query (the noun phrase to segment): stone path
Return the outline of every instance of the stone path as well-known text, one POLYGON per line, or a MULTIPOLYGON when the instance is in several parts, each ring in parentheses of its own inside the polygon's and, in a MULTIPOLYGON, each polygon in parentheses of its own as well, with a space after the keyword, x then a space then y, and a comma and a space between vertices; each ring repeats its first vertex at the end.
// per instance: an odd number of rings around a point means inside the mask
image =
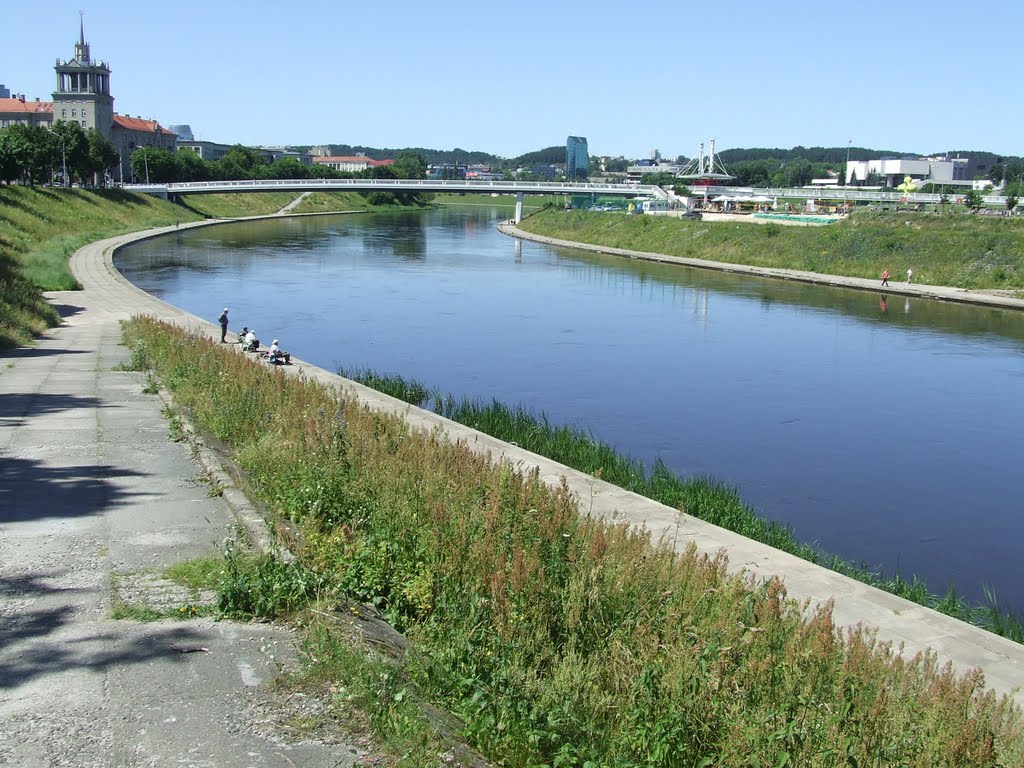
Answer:
POLYGON ((117 320, 144 309, 181 317, 157 301, 133 300, 100 269, 100 283, 84 269, 86 290, 49 295, 66 321, 33 347, 0 353, 0 765, 21 768, 49 766, 201 766, 212 768, 279 766, 350 766, 358 756, 352 747, 305 738, 272 721, 280 708, 264 685, 295 659, 294 637, 286 630, 262 624, 247 625, 202 619, 144 622, 111 619, 114 601, 161 607, 189 604, 195 597, 159 577, 161 570, 180 561, 217 552, 234 521, 225 501, 209 495, 187 445, 170 441, 160 398, 142 393, 143 375, 113 370, 126 357, 117 320))

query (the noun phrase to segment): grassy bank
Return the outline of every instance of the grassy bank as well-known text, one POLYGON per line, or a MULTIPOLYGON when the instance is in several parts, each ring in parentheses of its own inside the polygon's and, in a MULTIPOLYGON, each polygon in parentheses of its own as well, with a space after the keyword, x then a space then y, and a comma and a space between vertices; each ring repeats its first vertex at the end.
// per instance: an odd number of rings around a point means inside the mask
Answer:
MULTIPOLYGON (((195 421, 222 440, 247 472, 254 492, 299 531, 292 541, 298 560, 293 566, 265 560, 253 572, 230 567, 223 602, 245 612, 270 613, 315 598, 319 616, 348 601, 375 606, 412 643, 396 672, 377 673, 362 698, 376 728, 395 729, 403 703, 422 698, 458 715, 465 738, 494 760, 507 766, 1016 765, 1024 758, 1020 713, 985 691, 980 673, 958 678, 928 655, 905 661, 861 631, 837 632, 826 607, 805 619, 777 580, 755 586, 728 574, 725 560, 658 549, 641 532, 581 518, 574 498, 506 465, 496 466, 436 433, 412 432, 402 420, 370 411, 354 401, 339 403, 330 389, 255 363, 203 338, 142 318, 125 328, 135 361, 152 366, 195 421)), ((313 672, 328 676, 347 647, 348 631, 319 623, 311 637, 313 672)))
POLYGON ((113 190, 91 190, 10 186, 0 188, 0 348, 28 344, 33 336, 60 322, 57 314, 39 294, 40 290, 66 290, 78 287, 68 268, 68 257, 76 250, 89 242, 127 232, 196 219, 196 215, 156 198, 113 190))
POLYGON ((250 193, 228 193, 180 195, 180 201, 183 206, 207 218, 239 218, 251 216, 269 215, 276 213, 295 199, 299 193, 291 192, 252 192, 250 193))
POLYGON ((551 208, 531 216, 519 225, 528 232, 555 238, 627 249, 756 266, 796 269, 835 275, 877 279, 885 268, 897 279, 912 267, 916 282, 979 289, 1024 289, 1024 221, 1019 217, 1007 218, 949 214, 922 214, 858 211, 849 219, 823 227, 791 227, 729 222, 716 222, 581 211, 563 211, 551 208))
POLYGON ((888 578, 801 542, 791 528, 759 516, 753 508, 744 503, 736 490, 710 477, 681 478, 659 462, 649 471, 637 460, 617 453, 612 446, 597 440, 579 427, 551 425, 545 416, 495 401, 488 403, 443 395, 419 382, 397 375, 382 374, 368 369, 339 370, 340 374, 416 406, 427 407, 450 419, 676 509, 682 509, 693 516, 951 616, 1024 644, 1024 627, 1015 614, 998 608, 995 597, 990 595, 989 605, 972 605, 960 597, 952 584, 941 595, 930 591, 928 585, 915 577, 908 579, 897 573, 888 578))
MULTIPOLYGON (((497 196, 486 194, 466 193, 468 194, 435 194, 433 199, 436 204, 443 205, 461 205, 505 207, 514 209, 517 197, 513 194, 501 194, 497 196)), ((524 195, 523 211, 538 211, 547 205, 555 205, 560 206, 564 204, 564 195, 524 195)))
POLYGON ((376 211, 380 212, 416 210, 429 207, 429 196, 425 197, 418 205, 380 205, 369 202, 365 196, 358 192, 340 192, 314 192, 306 196, 292 212, 297 213, 321 213, 347 211, 376 211))

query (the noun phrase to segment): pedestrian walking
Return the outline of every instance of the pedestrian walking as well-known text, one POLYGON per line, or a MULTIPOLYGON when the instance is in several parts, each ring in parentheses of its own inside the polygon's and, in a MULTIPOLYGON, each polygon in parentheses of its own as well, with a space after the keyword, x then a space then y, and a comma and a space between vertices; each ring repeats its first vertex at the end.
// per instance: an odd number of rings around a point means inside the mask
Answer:
POLYGON ((224 308, 222 313, 218 319, 218 321, 221 327, 221 343, 226 343, 226 337, 229 319, 228 318, 228 308, 224 308))
POLYGON ((908 285, 912 283, 913 274, 913 270, 909 267, 907 270, 907 283, 908 285))
POLYGON ((888 269, 885 269, 882 274, 882 280, 881 285, 884 287, 888 287, 889 285, 888 281, 890 276, 888 269))

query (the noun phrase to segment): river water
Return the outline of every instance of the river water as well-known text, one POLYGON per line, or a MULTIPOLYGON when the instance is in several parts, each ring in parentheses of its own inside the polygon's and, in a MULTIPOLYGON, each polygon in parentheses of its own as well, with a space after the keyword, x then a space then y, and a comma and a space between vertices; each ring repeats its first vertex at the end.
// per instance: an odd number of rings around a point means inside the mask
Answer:
POLYGON ((278 337, 284 349, 328 369, 362 367, 412 377, 448 393, 519 403, 547 413, 553 423, 573 423, 648 464, 659 458, 682 475, 711 475, 738 487, 743 498, 765 516, 792 525, 798 537, 884 574, 921 575, 935 592, 952 583, 974 599, 989 585, 1002 604, 1024 608, 1024 590, 1017 559, 1024 533, 1020 431, 1024 424, 1024 314, 631 261, 517 241, 494 229, 508 209, 458 207, 422 213, 312 217, 236 223, 178 232, 122 250, 115 263, 129 279, 152 294, 213 322, 228 305, 233 329, 251 325, 265 344, 278 337))

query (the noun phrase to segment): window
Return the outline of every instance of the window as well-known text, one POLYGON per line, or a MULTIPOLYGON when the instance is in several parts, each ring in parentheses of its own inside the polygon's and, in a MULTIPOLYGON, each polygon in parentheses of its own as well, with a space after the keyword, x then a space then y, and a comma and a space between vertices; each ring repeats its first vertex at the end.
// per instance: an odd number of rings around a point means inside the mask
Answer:
POLYGON ((62 109, 62 117, 67 117, 67 111, 66 109, 62 109))
POLYGON ((72 109, 72 117, 76 117, 77 115, 77 111, 76 109, 72 109))

